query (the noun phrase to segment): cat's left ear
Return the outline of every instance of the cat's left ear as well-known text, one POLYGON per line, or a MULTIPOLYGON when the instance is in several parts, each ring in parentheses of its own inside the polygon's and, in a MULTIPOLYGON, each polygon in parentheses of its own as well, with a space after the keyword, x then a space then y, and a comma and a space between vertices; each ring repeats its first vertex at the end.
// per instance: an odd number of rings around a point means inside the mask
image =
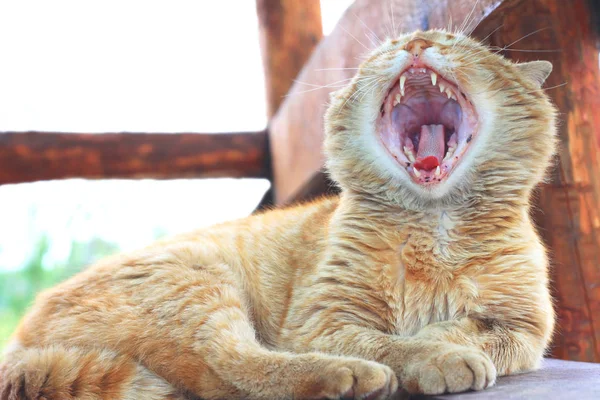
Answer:
POLYGON ((531 80, 536 83, 538 87, 541 87, 553 69, 553 65, 547 61, 533 61, 531 62, 516 64, 517 69, 527 78, 531 80))

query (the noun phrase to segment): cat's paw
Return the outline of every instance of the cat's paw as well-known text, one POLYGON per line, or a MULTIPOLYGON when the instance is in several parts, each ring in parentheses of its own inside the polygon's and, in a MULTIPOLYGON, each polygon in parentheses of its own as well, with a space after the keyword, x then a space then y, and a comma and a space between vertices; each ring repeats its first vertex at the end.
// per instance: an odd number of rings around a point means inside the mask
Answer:
POLYGON ((333 362, 326 366, 318 373, 319 377, 318 382, 312 382, 319 390, 310 398, 327 399, 386 399, 398 390, 398 383, 395 373, 388 367, 378 363, 364 360, 346 359, 333 362))
POLYGON ((461 346, 448 346, 447 350, 437 351, 405 369, 401 384, 404 389, 411 393, 436 394, 461 392, 469 390, 481 390, 494 385, 496 378, 496 369, 489 357, 480 350, 461 346))

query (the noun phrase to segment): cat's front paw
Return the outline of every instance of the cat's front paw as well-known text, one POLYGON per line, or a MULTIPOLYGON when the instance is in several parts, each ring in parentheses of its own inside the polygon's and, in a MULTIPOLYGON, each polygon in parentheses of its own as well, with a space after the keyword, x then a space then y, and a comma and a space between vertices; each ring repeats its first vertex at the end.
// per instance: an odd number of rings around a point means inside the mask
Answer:
MULTIPOLYGON (((367 399, 371 400, 386 399, 397 391, 398 385, 397 379, 392 369, 384 365, 374 362, 364 360, 347 358, 347 359, 326 360, 320 365, 316 365, 314 380, 309 378, 303 393, 296 393, 295 397, 306 399, 367 399)), ((302 377, 306 379, 307 375, 302 377)))
POLYGON ((469 390, 481 390, 491 386, 495 383, 496 375, 496 369, 489 357, 480 350, 467 347, 450 345, 444 350, 437 350, 430 354, 424 354, 424 358, 407 367, 401 377, 401 386, 410 393, 436 394, 461 392, 469 390))

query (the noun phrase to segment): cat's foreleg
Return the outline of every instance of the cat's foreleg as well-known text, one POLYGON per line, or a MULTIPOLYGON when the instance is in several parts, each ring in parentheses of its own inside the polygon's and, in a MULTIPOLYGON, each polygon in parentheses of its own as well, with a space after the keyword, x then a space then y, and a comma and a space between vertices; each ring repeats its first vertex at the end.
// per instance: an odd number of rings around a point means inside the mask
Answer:
POLYGON ((136 349, 134 355, 150 368, 179 387, 184 387, 204 399, 283 399, 287 398, 310 399, 335 399, 347 396, 362 398, 384 398, 397 389, 397 381, 392 369, 382 364, 357 358, 333 356, 322 353, 296 354, 269 350, 260 344, 252 324, 249 310, 238 282, 228 265, 218 264, 214 265, 194 265, 176 270, 173 266, 160 276, 161 287, 171 287, 167 300, 176 304, 177 308, 167 307, 164 298, 146 302, 147 311, 137 318, 141 319, 149 313, 157 314, 147 322, 160 320, 160 331, 140 340, 141 346, 136 349))
POLYGON ((497 321, 463 318, 458 320, 431 324, 414 336, 408 337, 386 334, 377 330, 357 325, 348 325, 336 330, 323 330, 321 335, 305 340, 305 336, 301 335, 296 338, 295 351, 309 350, 317 350, 355 356, 377 361, 390 366, 396 372, 400 385, 408 391, 414 393, 437 394, 447 392, 459 392, 471 389, 480 390, 493 385, 497 375, 501 375, 534 369, 543 355, 545 341, 525 331, 511 329, 497 321))

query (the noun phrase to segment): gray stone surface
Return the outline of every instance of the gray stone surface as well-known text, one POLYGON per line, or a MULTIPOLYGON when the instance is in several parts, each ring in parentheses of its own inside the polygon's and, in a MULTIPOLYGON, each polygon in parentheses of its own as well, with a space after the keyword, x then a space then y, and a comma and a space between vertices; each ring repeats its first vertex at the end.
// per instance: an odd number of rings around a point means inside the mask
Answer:
POLYGON ((411 400, 439 399, 452 400, 484 400, 517 399, 529 399, 560 400, 564 399, 583 400, 600 400, 600 364, 566 361, 551 359, 545 359, 540 370, 524 374, 499 378, 495 387, 479 392, 470 392, 450 395, 436 396, 409 396, 411 400))

